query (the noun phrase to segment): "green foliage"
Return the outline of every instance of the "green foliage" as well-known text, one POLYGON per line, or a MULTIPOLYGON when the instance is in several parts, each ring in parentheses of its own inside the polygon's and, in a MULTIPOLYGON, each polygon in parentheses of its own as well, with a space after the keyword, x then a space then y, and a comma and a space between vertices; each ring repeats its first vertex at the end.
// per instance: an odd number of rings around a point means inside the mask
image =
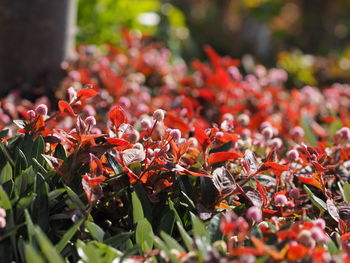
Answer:
MULTIPOLYGON (((174 41, 179 40, 176 36, 176 31, 185 27, 185 20, 181 11, 170 4, 162 5, 160 0, 79 0, 78 17, 78 32, 77 39, 79 43, 100 44, 107 42, 116 44, 120 41, 122 37, 120 33, 121 28, 125 27, 132 30, 137 30, 147 35, 153 35, 157 34, 159 27, 163 27, 161 19, 166 19, 165 30, 170 31, 168 36, 174 41)), ((163 39, 164 42, 170 39, 163 39)))

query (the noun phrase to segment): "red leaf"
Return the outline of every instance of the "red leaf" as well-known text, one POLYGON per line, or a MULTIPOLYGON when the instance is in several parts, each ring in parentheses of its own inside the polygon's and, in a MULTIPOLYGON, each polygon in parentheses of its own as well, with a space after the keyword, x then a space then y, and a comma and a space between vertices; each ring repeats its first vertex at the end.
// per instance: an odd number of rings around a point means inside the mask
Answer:
POLYGON ((262 209, 263 212, 269 214, 274 214, 278 212, 278 211, 273 210, 269 209, 262 209))
POLYGON ((318 162, 313 161, 311 162, 315 168, 318 172, 324 172, 326 169, 319 164, 318 162))
POLYGON ((229 160, 233 160, 242 157, 242 154, 235 152, 216 152, 218 153, 213 153, 209 155, 208 164, 211 165, 215 163, 221 162, 229 160))
POLYGON ((72 116, 75 116, 75 114, 71 106, 65 101, 61 100, 58 102, 58 106, 61 113, 64 113, 65 112, 72 116))
POLYGON ((114 106, 109 112, 109 117, 110 119, 116 127, 119 127, 121 124, 126 122, 127 120, 124 110, 119 106, 114 106))
POLYGON ((296 260, 304 258, 308 252, 308 249, 304 246, 299 244, 295 244, 297 245, 290 246, 288 250, 287 256, 288 260, 292 261, 296 261, 296 260))
POLYGON ((183 135, 189 133, 190 129, 189 125, 182 119, 171 112, 167 112, 166 118, 164 119, 164 123, 167 127, 172 128, 176 128, 180 130, 183 135))
POLYGON ((84 88, 86 89, 82 89, 77 92, 77 97, 80 99, 84 99, 94 97, 97 93, 97 91, 93 89, 89 88, 84 88))
POLYGON ((313 177, 306 177, 300 176, 296 176, 300 181, 306 184, 309 184, 316 187, 317 188, 321 190, 323 190, 322 186, 321 186, 320 182, 313 177))
POLYGON ((208 175, 200 173, 195 172, 188 170, 184 170, 186 171, 179 172, 179 174, 187 174, 197 177, 209 177, 208 175))
POLYGON ((89 164, 90 166, 90 170, 92 177, 100 177, 103 173, 103 168, 101 160, 94 155, 90 153, 90 160, 89 164))
POLYGON ((125 146, 129 144, 129 142, 125 140, 121 139, 113 138, 107 138, 106 140, 111 144, 115 146, 125 146))
POLYGON ((264 206, 267 204, 267 197, 266 197, 264 188, 261 184, 256 178, 255 181, 257 185, 257 189, 262 197, 263 198, 263 202, 264 206))
POLYGON ((288 167, 277 163, 271 162, 267 162, 263 164, 261 169, 263 170, 261 171, 278 171, 282 172, 283 171, 287 171, 289 170, 288 167))
POLYGON ((83 175, 82 177, 83 177, 85 181, 89 184, 91 188, 93 188, 100 184, 102 182, 106 180, 107 178, 103 176, 93 177, 91 177, 87 175, 83 175))
POLYGON ((345 234, 344 233, 341 237, 341 240, 346 240, 350 238, 350 232, 349 232, 345 234))
POLYGON ((206 134, 200 125, 196 122, 193 125, 195 129, 195 137, 201 145, 205 146, 205 147, 210 143, 208 135, 206 134))

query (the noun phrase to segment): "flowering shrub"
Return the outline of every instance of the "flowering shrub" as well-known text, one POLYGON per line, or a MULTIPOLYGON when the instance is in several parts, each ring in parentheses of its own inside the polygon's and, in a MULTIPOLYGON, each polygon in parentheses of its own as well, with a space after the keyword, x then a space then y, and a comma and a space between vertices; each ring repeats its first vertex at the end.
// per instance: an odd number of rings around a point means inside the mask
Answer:
POLYGON ((1 102, 0 186, 0 238, 2 251, 10 251, 1 255, 2 262, 23 261, 76 262, 120 262, 125 259, 135 262, 209 262, 222 260, 226 262, 285 261, 340 262, 349 260, 349 212, 350 192, 349 176, 350 134, 349 123, 350 86, 337 84, 322 90, 310 86, 289 91, 283 87, 288 75, 282 70, 257 66, 254 74, 242 75, 239 70, 239 61, 226 57, 220 57, 209 46, 205 49, 209 59, 206 63, 194 61, 189 71, 181 60, 174 60, 168 50, 156 44, 149 44, 129 33, 124 34, 124 49, 111 48, 104 54, 85 46, 79 47, 79 60, 65 65, 69 74, 56 94, 58 100, 57 107, 42 97, 33 103, 21 99, 12 94, 1 102))

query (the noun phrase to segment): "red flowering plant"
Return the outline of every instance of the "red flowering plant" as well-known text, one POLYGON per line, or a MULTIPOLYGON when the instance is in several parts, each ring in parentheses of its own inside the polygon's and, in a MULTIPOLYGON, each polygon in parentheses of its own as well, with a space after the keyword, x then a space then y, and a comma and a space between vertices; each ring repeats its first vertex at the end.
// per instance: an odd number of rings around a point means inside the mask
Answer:
POLYGON ((0 206, 6 210, 6 222, 1 224, 4 235, 0 239, 12 242, 23 236, 32 242, 15 249, 9 257, 15 260, 25 253, 35 253, 41 257, 33 240, 42 241, 41 230, 34 227, 27 230, 22 226, 38 224, 63 256, 74 262, 79 254, 83 261, 88 248, 107 249, 115 261, 131 255, 133 260, 144 261, 156 258, 161 261, 184 262, 217 260, 221 259, 234 262, 261 261, 281 261, 300 262, 305 259, 316 262, 331 262, 331 258, 342 261, 349 259, 349 210, 350 194, 349 175, 350 133, 349 124, 350 86, 335 84, 322 90, 308 86, 298 90, 286 90, 283 85, 288 76, 282 69, 267 69, 260 64, 246 75, 240 73, 240 61, 220 56, 211 47, 205 47, 209 62, 194 61, 189 71, 181 59, 175 59, 167 49, 158 44, 149 44, 145 39, 124 30, 124 40, 120 47, 109 46, 105 54, 88 46, 78 47, 78 61, 65 64, 68 75, 56 93, 58 100, 56 111, 43 97, 32 103, 12 94, 1 102, 0 186, 0 206), (12 120, 20 129, 13 127, 12 120))

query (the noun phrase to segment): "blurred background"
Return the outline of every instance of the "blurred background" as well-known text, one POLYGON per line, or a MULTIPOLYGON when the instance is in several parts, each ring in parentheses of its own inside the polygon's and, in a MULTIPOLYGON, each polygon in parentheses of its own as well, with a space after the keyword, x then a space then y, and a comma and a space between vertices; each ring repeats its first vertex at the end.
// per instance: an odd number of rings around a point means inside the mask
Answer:
POLYGON ((325 86, 334 82, 350 82, 350 0, 162 0, 34 0, 26 1, 0 0, 0 93, 14 87, 26 90, 47 82, 50 87, 58 78, 57 66, 65 58, 69 57, 75 44, 101 45, 105 43, 111 43, 118 46, 121 40, 121 29, 127 27, 135 33, 151 36, 151 40, 163 42, 172 52, 173 56, 181 57, 188 62, 196 58, 205 60, 203 45, 210 45, 221 55, 228 55, 242 60, 243 70, 249 70, 249 65, 260 63, 268 67, 279 67, 285 69, 289 74, 288 86, 293 87, 301 87, 305 85, 325 86))
POLYGON ((291 85, 326 85, 335 81, 348 82, 350 78, 350 1, 346 0, 201 0, 79 0, 78 11, 78 27, 77 42, 99 44, 107 41, 117 44, 120 39, 119 31, 122 26, 150 35, 155 39, 166 43, 175 55, 182 56, 185 60, 190 61, 194 58, 205 59, 203 52, 203 46, 209 44, 220 54, 242 59, 246 63, 250 63, 252 59, 269 67, 277 66, 286 69, 291 77, 291 85))

